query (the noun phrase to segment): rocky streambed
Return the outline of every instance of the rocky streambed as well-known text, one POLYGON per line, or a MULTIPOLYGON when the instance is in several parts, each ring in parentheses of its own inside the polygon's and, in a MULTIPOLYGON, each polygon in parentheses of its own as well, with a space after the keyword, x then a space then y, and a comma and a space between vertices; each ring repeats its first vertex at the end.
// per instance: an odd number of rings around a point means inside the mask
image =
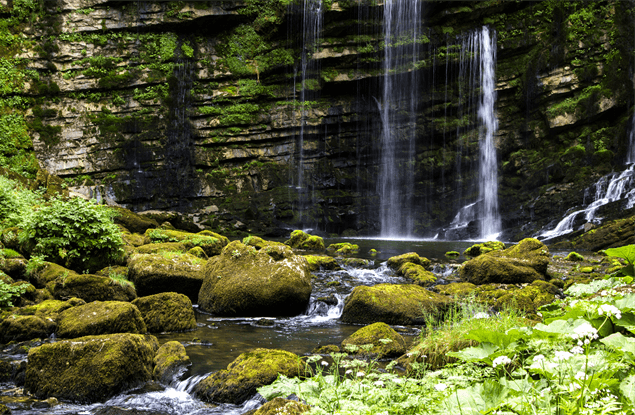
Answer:
MULTIPOLYGON (((221 247, 209 245, 200 257, 192 247, 187 254, 174 254, 171 244, 187 245, 209 235, 150 230, 143 243, 155 237, 157 243, 131 245, 127 273, 137 289, 103 280, 111 277, 77 274, 50 263, 28 279, 34 288, 17 307, 4 312, 0 330, 2 341, 2 387, 0 401, 15 414, 51 413, 60 414, 242 414, 260 407, 263 402, 254 392, 258 386, 272 382, 278 374, 299 375, 300 357, 313 353, 328 354, 360 335, 362 344, 377 342, 372 335, 357 332, 363 326, 382 321, 392 326, 378 327, 381 337, 395 336, 395 344, 404 344, 392 356, 404 354, 416 338, 423 321, 422 309, 439 314, 461 296, 488 302, 493 309, 514 303, 532 317, 540 305, 553 301, 567 283, 591 278, 611 265, 586 257, 580 262, 552 256, 545 245, 531 238, 503 251, 504 244, 481 246, 473 259, 459 270, 459 264, 470 257, 460 254, 474 242, 358 240, 329 241, 331 256, 253 237, 241 241, 220 240, 221 247), (224 293, 237 279, 242 282, 229 294, 224 293), (257 290, 272 276, 278 276, 263 290, 257 290), (165 235, 181 241, 160 242, 165 235), (283 270, 292 270, 295 276, 286 275, 283 270), (460 255, 444 255, 450 251, 457 251, 460 255), (253 275, 247 268, 261 270, 253 275)), ((391 354, 380 348, 372 352, 373 357, 387 357, 391 354)))

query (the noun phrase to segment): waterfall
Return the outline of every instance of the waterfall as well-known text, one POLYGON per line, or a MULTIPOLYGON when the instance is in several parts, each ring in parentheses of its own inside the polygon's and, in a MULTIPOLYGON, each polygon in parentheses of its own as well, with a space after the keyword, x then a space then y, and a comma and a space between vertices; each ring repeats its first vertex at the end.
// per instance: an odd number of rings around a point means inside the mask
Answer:
POLYGON ((629 136, 629 142, 627 150, 627 164, 631 164, 635 163, 635 112, 632 117, 632 121, 631 130, 629 136))
POLYGON ((378 104, 381 121, 381 155, 378 184, 381 236, 386 237, 409 236, 414 228, 414 176, 416 111, 419 85, 417 77, 416 64, 418 60, 420 39, 420 0, 386 0, 384 7, 384 18, 383 25, 385 42, 383 68, 384 77, 381 100, 378 104))
POLYGON ((494 136, 498 126, 495 109, 496 95, 495 87, 496 79, 495 73, 496 57, 496 33, 485 26, 480 30, 472 32, 463 38, 461 45, 459 68, 459 78, 463 80, 468 89, 466 91, 459 82, 459 98, 458 117, 468 119, 471 126, 467 132, 457 125, 457 132, 456 173, 459 183, 470 178, 470 172, 462 172, 463 157, 469 157, 470 140, 478 140, 478 166, 470 166, 472 170, 478 170, 478 195, 466 195, 464 199, 459 186, 458 191, 459 208, 445 236, 450 239, 495 239, 501 228, 501 220, 498 205, 498 167, 494 136))
POLYGON ((477 37, 480 47, 479 60, 481 87, 482 91, 478 109, 478 115, 480 123, 479 132, 480 165, 479 174, 479 191, 483 204, 483 210, 481 216, 481 238, 490 238, 500 232, 501 224, 498 206, 497 179, 497 163, 496 150, 494 144, 494 135, 498 125, 494 108, 496 97, 495 87, 496 37, 495 31, 491 36, 488 28, 484 26, 481 32, 472 34, 477 37))
POLYGON ((313 59, 313 55, 319 47, 323 21, 323 7, 322 0, 303 0, 300 9, 293 2, 289 6, 289 11, 292 16, 301 13, 301 18, 296 20, 294 24, 290 25, 289 37, 292 39, 296 37, 298 32, 302 33, 302 43, 297 47, 300 51, 299 69, 295 71, 299 77, 299 84, 296 80, 297 76, 294 76, 292 96, 295 111, 299 111, 300 115, 299 131, 295 138, 296 152, 296 180, 294 184, 298 197, 298 219, 300 227, 305 228, 309 225, 313 225, 314 220, 303 217, 313 198, 312 191, 313 186, 306 177, 307 162, 304 148, 309 104, 317 99, 319 82, 320 70, 319 60, 313 59))

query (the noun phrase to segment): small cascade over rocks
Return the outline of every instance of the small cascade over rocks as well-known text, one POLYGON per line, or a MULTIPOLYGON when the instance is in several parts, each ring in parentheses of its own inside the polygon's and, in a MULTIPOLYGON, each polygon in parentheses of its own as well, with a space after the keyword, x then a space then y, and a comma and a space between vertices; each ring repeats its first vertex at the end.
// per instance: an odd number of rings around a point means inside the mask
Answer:
POLYGON ((579 229, 583 228, 586 223, 600 224, 602 218, 598 214, 601 207, 613 202, 623 201, 622 209, 629 209, 635 206, 635 164, 630 164, 625 170, 620 173, 614 172, 600 178, 597 183, 590 188, 586 189, 585 194, 594 194, 593 201, 581 209, 577 209, 570 213, 564 218, 551 230, 542 231, 537 237, 542 240, 552 239, 572 232, 579 229))

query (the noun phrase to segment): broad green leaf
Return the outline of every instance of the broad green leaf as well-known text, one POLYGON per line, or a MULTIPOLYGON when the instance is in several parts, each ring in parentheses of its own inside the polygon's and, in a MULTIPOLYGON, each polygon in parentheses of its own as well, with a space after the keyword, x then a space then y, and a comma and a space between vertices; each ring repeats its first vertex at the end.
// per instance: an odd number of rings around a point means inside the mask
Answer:
POLYGON ((447 354, 448 356, 455 357, 467 362, 472 361, 482 361, 490 356, 496 352, 500 349, 499 347, 490 343, 483 343, 478 346, 466 348, 458 352, 451 352, 447 354))
POLYGON ((613 319, 613 326, 623 328, 635 334, 635 313, 632 311, 623 312, 620 319, 613 319))
POLYGON ((635 405, 635 374, 627 377, 621 382, 619 388, 624 397, 627 398, 631 405, 635 405))
POLYGON ((616 248, 611 248, 604 250, 607 256, 617 257, 625 259, 629 264, 635 264, 635 244, 631 244, 633 245, 629 245, 616 248))
POLYGON ((624 336, 620 333, 613 333, 613 334, 602 339, 600 341, 605 344, 611 347, 621 351, 630 353, 635 355, 635 338, 627 337, 624 336))
POLYGON ((484 383, 475 385, 468 388, 458 390, 447 398, 443 403, 448 414, 478 415, 488 413, 497 408, 507 400, 514 392, 494 380, 486 380, 484 383))

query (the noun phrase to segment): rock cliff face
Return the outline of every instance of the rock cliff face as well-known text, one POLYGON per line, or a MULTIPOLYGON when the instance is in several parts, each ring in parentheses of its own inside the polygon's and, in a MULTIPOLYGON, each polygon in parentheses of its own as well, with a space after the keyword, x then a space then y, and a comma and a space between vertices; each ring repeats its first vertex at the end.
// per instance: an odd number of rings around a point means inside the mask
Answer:
MULTIPOLYGON (((383 5, 356 1, 324 2, 319 39, 307 44, 303 11, 282 1, 130 2, 99 0, 38 1, 2 3, 5 40, 0 64, 14 69, 3 73, 1 125, 16 139, 11 148, 0 147, 1 163, 34 172, 28 137, 41 167, 66 179, 70 189, 136 210, 167 209, 195 214, 196 222, 213 230, 281 234, 297 226, 313 227, 329 233, 378 234, 378 221, 381 120, 378 107, 384 75, 383 5)), ((421 46, 414 58, 418 84, 415 127, 416 140, 413 173, 414 234, 432 236, 448 225, 461 207, 478 200, 478 130, 475 118, 479 90, 467 91, 465 35, 486 25, 497 31, 497 88, 499 195, 505 237, 512 239, 530 236, 583 200, 584 189, 610 170, 623 168, 633 102, 633 1, 583 2, 422 1, 421 46)))

